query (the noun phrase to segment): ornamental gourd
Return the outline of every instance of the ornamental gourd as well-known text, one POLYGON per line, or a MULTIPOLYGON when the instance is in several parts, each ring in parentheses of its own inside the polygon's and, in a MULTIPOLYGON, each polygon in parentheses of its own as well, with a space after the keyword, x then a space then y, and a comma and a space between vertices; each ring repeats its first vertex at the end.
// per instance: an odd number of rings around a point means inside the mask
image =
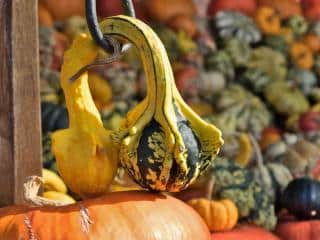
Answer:
POLYGON ((254 68, 262 71, 268 74, 272 80, 272 81, 276 81, 285 80, 287 72, 287 61, 284 55, 283 55, 279 52, 268 47, 263 46, 255 48, 252 52, 251 57, 247 64, 248 69, 249 68, 254 68))
POLYGON ((302 16, 291 16, 286 22, 285 26, 287 26, 293 30, 293 32, 296 36, 300 36, 304 34, 308 31, 308 23, 304 17, 302 16))
POLYGON ((111 132, 104 129, 101 119, 90 92, 87 72, 81 75, 73 84, 70 79, 78 70, 94 61, 98 54, 99 48, 94 44, 93 40, 84 34, 77 37, 70 48, 65 54, 61 75, 61 85, 64 92, 69 118, 69 128, 52 133, 52 150, 56 158, 58 170, 65 182, 72 191, 84 198, 100 195, 108 191, 108 187, 112 181, 117 169, 119 148, 111 139, 111 132))
POLYGON ((203 218, 207 225, 210 231, 224 231, 232 229, 237 223, 238 219, 238 210, 236 206, 232 201, 228 199, 212 200, 212 194, 214 186, 214 179, 212 175, 207 182, 205 187, 206 189, 206 198, 194 198, 188 201, 188 203, 192 208, 196 210, 199 215, 203 218))
POLYGON ((64 106, 60 106, 60 105, 48 102, 42 102, 41 105, 41 112, 42 128, 42 132, 47 133, 45 132, 50 132, 55 131, 59 129, 64 129, 68 127, 68 115, 67 110, 64 106))
POLYGON ((298 219, 302 219, 306 220, 311 219, 320 219, 320 206, 319 202, 320 196, 320 181, 313 180, 306 178, 299 178, 301 179, 296 179, 290 182, 286 189, 284 191, 281 198, 282 206, 287 209, 290 213, 295 215, 298 219))
POLYGON ((237 206, 239 213, 239 218, 270 230, 274 228, 277 221, 274 210, 274 206, 266 190, 255 182, 253 174, 251 170, 238 166, 240 165, 235 164, 233 160, 218 158, 215 162, 211 173, 214 177, 215 185, 213 197, 232 200, 237 206))
POLYGON ((312 50, 306 45, 302 42, 297 42, 293 43, 290 49, 290 54, 291 60, 294 64, 296 66, 300 68, 305 69, 307 70, 312 68, 314 64, 314 59, 312 50))
MULTIPOLYGON (((230 84, 229 87, 217 94, 216 99, 214 106, 217 111, 214 115, 219 118, 224 116, 222 115, 233 116, 236 120, 236 129, 239 131, 248 131, 257 134, 263 129, 270 124, 271 118, 271 114, 263 102, 259 98, 248 91, 241 86, 236 84, 230 84)), ((225 124, 225 121, 220 123, 225 124)), ((213 121, 215 123, 214 118, 213 121)))
POLYGON ((230 38, 231 37, 238 38, 249 43, 258 43, 261 39, 261 32, 257 27, 254 21, 249 17, 242 14, 238 12, 228 11, 221 11, 214 16, 210 21, 210 24, 213 31, 218 33, 217 35, 222 39, 230 38))
POLYGON ((280 31, 281 23, 280 18, 277 14, 275 10, 273 8, 265 7, 259 7, 256 12, 255 15, 255 21, 257 24, 260 30, 265 34, 270 34, 270 35, 274 34, 278 34, 280 31))
POLYGON ((146 189, 175 192, 185 188, 197 178, 210 164, 218 152, 220 147, 223 143, 220 132, 216 127, 205 122, 188 107, 181 97, 175 85, 172 71, 169 60, 164 47, 157 35, 147 25, 136 19, 123 16, 117 16, 104 20, 101 25, 104 33, 129 41, 136 46, 141 57, 147 80, 147 95, 144 100, 131 110, 128 114, 122 130, 115 135, 121 141, 120 154, 121 165, 126 169, 136 182, 146 189))
POLYGON ((276 0, 257 0, 257 3, 259 7, 261 6, 265 6, 273 8, 279 13, 282 19, 286 19, 291 16, 296 15, 302 15, 302 11, 299 2, 295 0, 280 0, 282 1, 276 0))

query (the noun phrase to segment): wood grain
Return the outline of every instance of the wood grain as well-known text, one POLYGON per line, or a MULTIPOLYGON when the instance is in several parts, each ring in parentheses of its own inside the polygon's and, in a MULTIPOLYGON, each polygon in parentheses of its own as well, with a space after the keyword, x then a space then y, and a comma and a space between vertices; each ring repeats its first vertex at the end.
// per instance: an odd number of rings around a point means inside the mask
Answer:
POLYGON ((23 183, 28 175, 41 175, 41 142, 39 80, 38 49, 37 0, 0 0, 0 185, 1 189, 0 194, 0 205, 5 205, 23 202, 23 183))

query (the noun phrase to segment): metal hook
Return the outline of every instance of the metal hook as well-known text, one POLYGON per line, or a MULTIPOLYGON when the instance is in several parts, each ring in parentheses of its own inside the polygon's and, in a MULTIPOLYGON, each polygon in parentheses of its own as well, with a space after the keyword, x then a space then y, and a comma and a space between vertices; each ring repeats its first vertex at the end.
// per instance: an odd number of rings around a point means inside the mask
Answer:
MULTIPOLYGON (((102 65, 108 64, 117 60, 123 55, 123 53, 130 49, 131 45, 130 43, 126 44, 122 46, 118 41, 110 36, 103 34, 99 26, 96 10, 96 0, 86 0, 86 15, 87 23, 88 27, 93 39, 96 43, 98 45, 111 55, 111 56, 105 59, 99 59, 94 62, 83 67, 70 78, 68 81, 73 82, 81 76, 85 72, 92 67, 102 65)), ((133 5, 132 0, 122 0, 122 1, 126 14, 132 17, 135 17, 135 13, 133 5)))
MULTIPOLYGON (((99 26, 96 9, 96 0, 86 0, 86 14, 87 24, 92 37, 97 44, 107 52, 113 54, 115 50, 113 45, 111 44, 109 39, 105 37, 101 30, 99 26)), ((125 12, 128 16, 135 17, 135 13, 133 4, 132 0, 122 0, 122 3, 125 10, 125 12)), ((128 46, 121 48, 121 52, 128 50, 128 46)))

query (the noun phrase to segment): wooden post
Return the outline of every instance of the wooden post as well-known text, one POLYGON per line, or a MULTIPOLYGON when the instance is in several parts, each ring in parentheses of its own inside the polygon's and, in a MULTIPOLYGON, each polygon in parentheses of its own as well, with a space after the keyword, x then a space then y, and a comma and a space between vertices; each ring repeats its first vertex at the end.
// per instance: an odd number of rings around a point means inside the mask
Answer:
POLYGON ((28 175, 41 175, 41 142, 40 109, 39 74, 38 39, 37 0, 0 0, 0 190, 0 206, 23 202, 23 183, 28 175))

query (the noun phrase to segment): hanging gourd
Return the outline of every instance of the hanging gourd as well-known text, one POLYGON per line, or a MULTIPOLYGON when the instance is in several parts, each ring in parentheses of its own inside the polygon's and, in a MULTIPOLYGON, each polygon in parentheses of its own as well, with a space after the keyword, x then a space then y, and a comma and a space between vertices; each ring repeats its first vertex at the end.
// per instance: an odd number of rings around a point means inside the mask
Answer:
POLYGON ((175 85, 171 68, 165 49, 157 35, 145 24, 138 20, 123 16, 110 17, 101 23, 103 33, 115 36, 121 39, 126 39, 136 46, 139 51, 146 74, 147 84, 147 95, 144 100, 129 112, 122 130, 116 135, 121 139, 120 156, 121 163, 137 183, 146 188, 154 190, 175 192, 185 188, 197 178, 202 171, 208 167, 218 152, 223 142, 220 131, 215 127, 205 122, 192 111, 183 101, 175 85))

